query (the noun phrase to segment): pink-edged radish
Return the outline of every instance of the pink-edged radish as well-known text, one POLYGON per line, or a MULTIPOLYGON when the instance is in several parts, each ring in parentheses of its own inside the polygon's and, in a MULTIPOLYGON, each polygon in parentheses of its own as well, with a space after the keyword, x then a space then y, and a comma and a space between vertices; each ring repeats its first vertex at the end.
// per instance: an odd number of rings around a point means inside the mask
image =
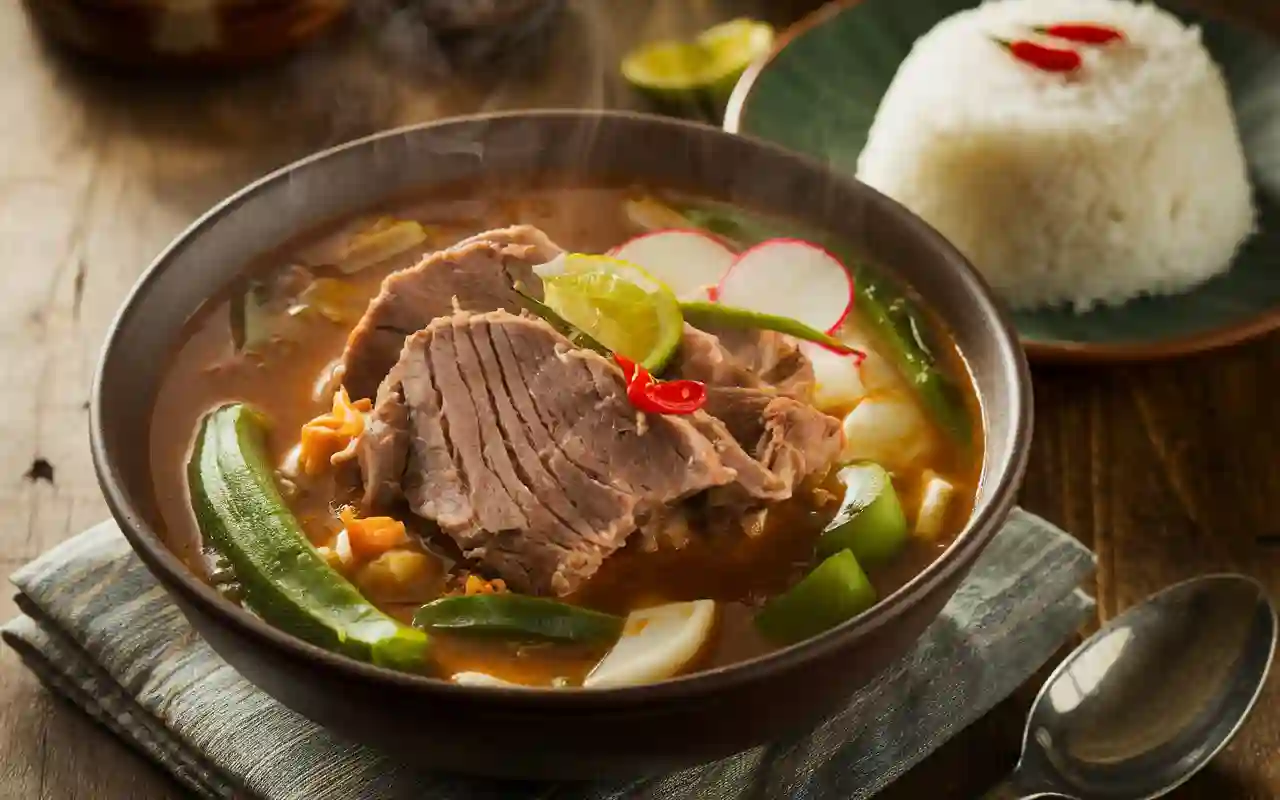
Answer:
POLYGON ((708 290, 716 286, 736 257, 735 253, 715 238, 705 232, 689 229, 666 229, 643 234, 627 241, 609 251, 608 256, 635 264, 669 286, 678 298, 684 300, 709 298, 708 290))
POLYGON ((770 239, 741 253, 721 279, 716 292, 717 301, 728 305, 796 320, 816 329, 832 333, 843 323, 854 303, 854 286, 852 276, 839 260, 819 246, 797 239, 770 239))

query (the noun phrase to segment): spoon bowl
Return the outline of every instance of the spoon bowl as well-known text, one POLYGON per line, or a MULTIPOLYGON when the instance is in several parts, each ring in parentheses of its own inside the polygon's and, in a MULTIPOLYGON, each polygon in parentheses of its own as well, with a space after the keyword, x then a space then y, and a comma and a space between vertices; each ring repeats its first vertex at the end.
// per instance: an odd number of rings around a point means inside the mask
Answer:
POLYGON ((1260 584, 1239 575, 1213 575, 1175 584, 1109 622, 1064 661, 1047 681, 1033 705, 1026 731, 1022 758, 1005 788, 995 796, 1013 797, 1062 796, 1103 800, 1145 800, 1165 795, 1199 771, 1231 740, 1253 707, 1265 683, 1275 653, 1278 627, 1276 610, 1260 584))

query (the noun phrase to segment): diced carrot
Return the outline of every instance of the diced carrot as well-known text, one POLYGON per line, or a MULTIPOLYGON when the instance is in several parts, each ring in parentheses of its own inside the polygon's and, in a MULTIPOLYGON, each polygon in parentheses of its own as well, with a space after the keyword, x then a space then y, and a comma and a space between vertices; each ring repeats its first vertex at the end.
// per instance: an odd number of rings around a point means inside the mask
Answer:
POLYGON ((298 464, 305 475, 318 475, 331 465, 335 465, 354 456, 354 444, 366 426, 364 414, 371 410, 371 401, 365 398, 352 402, 344 388, 340 388, 334 395, 332 410, 315 418, 303 425, 301 431, 298 464))
POLYGON ((393 548, 407 543, 408 539, 404 523, 393 518, 384 516, 359 518, 354 508, 345 505, 339 512, 339 516, 347 533, 352 552, 357 560, 364 561, 374 558, 393 548))
POLYGON ((503 579, 496 579, 488 581, 474 574, 468 574, 464 588, 465 595, 490 594, 502 593, 508 590, 503 579))

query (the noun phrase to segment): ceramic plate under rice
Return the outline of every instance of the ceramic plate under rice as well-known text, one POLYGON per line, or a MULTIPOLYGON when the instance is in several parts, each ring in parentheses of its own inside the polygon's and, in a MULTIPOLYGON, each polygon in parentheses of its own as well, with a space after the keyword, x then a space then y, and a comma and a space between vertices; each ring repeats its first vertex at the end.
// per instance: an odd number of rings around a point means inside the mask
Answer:
POLYGON ((947 18, 916 42, 883 99, 858 164, 858 177, 920 214, 967 255, 1003 298, 1017 308, 1068 304, 1081 312, 1099 304, 1119 304, 1141 294, 1172 293, 1188 289, 1227 269, 1235 251, 1254 229, 1255 216, 1243 154, 1224 80, 1199 39, 1201 34, 1157 7, 1114 0, 998 0, 947 18), (1048 73, 1015 58, 994 39, 1025 39, 1078 51, 1083 66, 1069 73, 1048 73), (1032 27, 1082 21, 1115 27, 1126 40, 1103 45, 1083 45, 1036 35, 1032 27))

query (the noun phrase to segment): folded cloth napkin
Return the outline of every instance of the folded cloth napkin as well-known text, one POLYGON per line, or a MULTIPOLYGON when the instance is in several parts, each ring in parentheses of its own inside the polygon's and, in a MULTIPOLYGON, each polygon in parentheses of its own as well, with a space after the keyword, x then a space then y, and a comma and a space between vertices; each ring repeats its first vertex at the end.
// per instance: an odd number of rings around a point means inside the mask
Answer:
POLYGON ((238 675, 200 639, 135 555, 113 523, 103 523, 51 550, 13 575, 23 615, 4 626, 3 637, 41 679, 203 797, 269 800, 460 800, 464 798, 548 798, 586 800, 779 797, 864 798, 876 792, 998 703, 1032 675, 1087 618, 1094 604, 1078 587, 1094 568, 1093 555, 1068 534, 1023 511, 1015 510, 942 614, 915 648, 852 699, 846 708, 811 733, 672 774, 624 782, 556 785, 491 781, 433 773, 394 762, 373 751, 343 740, 283 707, 238 675))

